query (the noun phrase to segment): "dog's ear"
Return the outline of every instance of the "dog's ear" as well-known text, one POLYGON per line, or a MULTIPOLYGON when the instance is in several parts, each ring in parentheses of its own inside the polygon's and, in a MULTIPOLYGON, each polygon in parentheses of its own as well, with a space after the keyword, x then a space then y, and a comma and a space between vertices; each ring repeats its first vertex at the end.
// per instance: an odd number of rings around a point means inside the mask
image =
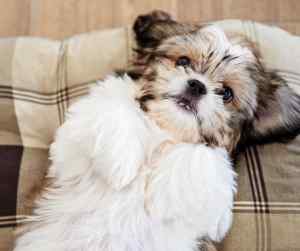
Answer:
POLYGON ((158 45, 160 41, 168 36, 167 32, 164 28, 171 26, 176 25, 176 23, 169 14, 163 11, 156 10, 151 12, 147 14, 138 16, 135 21, 133 27, 138 45, 141 47, 154 47, 158 45))
POLYGON ((264 68, 260 67, 259 72, 255 71, 253 74, 258 84, 258 94, 257 107, 254 120, 251 123, 250 127, 246 129, 246 142, 254 144, 260 144, 276 142, 285 142, 294 138, 300 133, 300 96, 294 92, 275 71, 266 71, 264 68))
POLYGON ((138 46, 142 48, 151 48, 155 47, 160 44, 161 41, 169 37, 177 35, 197 29, 196 25, 181 24, 177 22, 167 13, 163 11, 156 10, 149 13, 150 14, 141 15, 137 17, 134 23, 133 28, 138 46))

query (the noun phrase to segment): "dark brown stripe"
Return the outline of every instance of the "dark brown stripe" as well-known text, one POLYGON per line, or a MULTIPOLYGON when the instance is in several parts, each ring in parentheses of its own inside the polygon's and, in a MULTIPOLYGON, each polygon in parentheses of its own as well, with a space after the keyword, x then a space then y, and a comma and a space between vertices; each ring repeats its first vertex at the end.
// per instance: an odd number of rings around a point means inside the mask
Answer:
MULTIPOLYGON (((3 98, 17 100, 21 101, 34 103, 42 105, 56 105, 65 101, 66 101, 67 97, 64 97, 60 99, 56 99, 56 101, 50 102, 46 102, 34 100, 26 98, 19 97, 15 96, 3 95, 0 94, 0 98, 3 98)), ((88 94, 88 92, 84 93, 81 93, 77 95, 72 95, 74 96, 69 97, 69 100, 83 96, 88 94)))
MULTIPOLYGON (((56 90, 58 91, 50 92, 40 92, 35 90, 31 90, 19 87, 15 87, 4 85, 0 85, 0 91, 3 90, 13 90, 25 93, 29 94, 27 95, 34 94, 42 96, 56 96, 60 93, 65 91, 66 89, 67 88, 63 88, 56 90)), ((93 82, 95 81, 90 81, 92 82, 88 82, 71 86, 72 87, 68 87, 69 91, 80 88, 87 88, 94 85, 93 82)))
MULTIPOLYGON (((298 210, 285 210, 281 209, 275 210, 270 209, 269 212, 269 214, 289 214, 287 215, 294 214, 298 214, 296 215, 300 214, 300 211, 298 210)), ((259 211, 255 211, 255 209, 238 209, 234 208, 233 211, 235 213, 244 213, 261 214, 265 214, 265 212, 263 210, 258 212, 259 211)))
MULTIPOLYGON (((269 208, 276 207, 293 208, 298 209, 296 208, 300 209, 300 205, 287 204, 283 204, 279 203, 277 204, 267 203, 269 204, 259 203, 257 201, 256 206, 257 207, 261 207, 265 208, 267 207, 269 208)), ((237 202, 235 202, 234 205, 240 207, 249 207, 253 206, 254 208, 254 204, 248 203, 250 204, 240 204, 237 202)))
MULTIPOLYGON (((265 234, 266 236, 265 227, 264 214, 265 210, 262 209, 264 208, 258 207, 258 203, 256 203, 256 209, 262 213, 258 214, 257 215, 258 219, 257 220, 257 224, 259 224, 260 233, 259 234, 260 241, 258 242, 262 244, 257 246, 259 246, 258 250, 265 250, 265 244, 266 246, 265 239, 265 234)), ((263 198, 260 184, 260 180, 258 172, 258 168, 255 161, 254 162, 253 152, 252 154, 253 149, 251 146, 249 149, 249 154, 251 162, 252 165, 251 165, 253 173, 256 186, 256 189, 258 197, 259 203, 263 201, 263 198)))
POLYGON ((249 158, 249 153, 250 155, 249 148, 247 148, 245 152, 246 161, 246 165, 248 173, 249 180, 250 182, 251 190, 253 198, 255 219, 255 233, 256 239, 255 246, 255 250, 259 250, 260 244, 260 228, 257 216, 257 214, 261 212, 257 210, 256 204, 257 200, 256 195, 255 183, 253 179, 251 171, 252 169, 250 165, 249 158))
MULTIPOLYGON (((257 193, 255 194, 257 194, 258 202, 262 202, 261 194, 260 189, 256 167, 256 165, 255 165, 251 150, 252 148, 251 146, 248 150, 250 161, 251 164, 250 167, 252 170, 253 175, 253 179, 255 183, 255 188, 257 193)), ((257 202, 255 205, 257 206, 257 202)))
POLYGON ((69 106, 69 101, 71 97, 71 95, 69 91, 69 89, 70 88, 66 87, 66 109, 64 110, 67 110, 69 106))
POLYGON ((268 206, 268 198, 266 186, 264 178, 263 170, 259 156, 259 154, 255 145, 253 148, 254 155, 258 169, 259 176, 262 192, 263 198, 264 203, 265 201, 267 208, 268 206))
POLYGON ((256 201, 257 201, 254 187, 254 183, 251 173, 250 168, 250 164, 248 154, 248 149, 246 149, 245 154, 246 166, 248 174, 250 184, 251 188, 252 198, 253 196, 254 209, 256 213, 256 201))
POLYGON ((15 223, 7 223, 9 224, 5 224, 1 225, 0 223, 0 228, 6 228, 11 227, 15 227, 18 225, 15 223))
POLYGON ((59 123, 62 124, 64 120, 65 113, 69 105, 69 99, 79 97, 88 93, 87 88, 93 84, 91 83, 84 83, 80 85, 74 86, 70 88, 67 87, 63 88, 61 81, 58 81, 57 86, 58 91, 52 93, 42 93, 34 91, 31 91, 20 88, 13 88, 10 86, 0 86, 0 98, 13 99, 17 100, 30 102, 43 105, 57 105, 58 112, 59 118, 59 123), (36 97, 31 94, 42 95, 42 97, 36 97), (85 89, 86 89, 86 92, 78 94, 85 89), (49 97, 49 95, 53 95, 54 93, 55 97, 49 97), (19 91, 20 93, 15 93, 19 91), (83 87, 86 86, 86 88, 83 87), (72 89, 72 94, 71 92, 72 89))
MULTIPOLYGON (((62 64, 64 56, 65 56, 64 43, 64 42, 61 43, 60 54, 60 60, 59 58, 60 63, 58 64, 57 71, 57 90, 64 90, 64 92, 67 90, 63 89, 61 85, 62 81, 61 76, 60 78, 61 73, 64 69, 62 68, 64 64, 62 64)), ((57 95, 57 99, 56 99, 58 114, 59 124, 62 125, 63 123, 64 114, 63 109, 61 105, 62 102, 59 101, 62 94, 62 92, 61 92, 57 95)))
POLYGON ((0 89, 0 95, 1 95, 6 98, 11 97, 12 99, 23 98, 28 99, 26 100, 35 102, 34 101, 41 104, 43 103, 48 104, 58 104, 56 100, 63 101, 64 101, 65 97, 67 98, 67 103, 71 97, 76 95, 77 98, 80 95, 84 95, 88 93, 89 87, 87 86, 81 86, 83 87, 74 88, 70 91, 69 92, 65 90, 59 92, 56 96, 50 97, 46 95, 38 97, 33 95, 32 94, 32 93, 16 91, 15 89, 10 89, 12 88, 6 89, 0 89))
POLYGON ((1 203, 0 210, 0 216, 16 215, 17 198, 19 175, 19 168, 20 168, 23 151, 23 147, 19 146, 12 146, 0 145, 0 161, 1 165, 0 172, 0 199, 1 203))
POLYGON ((268 195, 266 186, 265 181, 262 164, 261 163, 258 150, 257 151, 257 146, 254 146, 253 149, 254 155, 258 169, 258 172, 260 180, 261 187, 263 198, 265 205, 265 211, 264 209, 265 215, 264 219, 265 224, 264 229, 264 234, 266 238, 265 245, 265 250, 272 250, 271 231, 271 225, 270 218, 269 213, 270 215, 270 210, 268 204, 268 195))
MULTIPOLYGON (((11 96, 12 98, 17 97, 23 97, 31 99, 38 101, 51 102, 57 100, 57 96, 53 97, 38 97, 26 94, 20 93, 18 93, 14 91, 1 91, 0 89, 0 95, 11 96)), ((76 89, 69 93, 68 92, 68 96, 72 97, 70 96, 77 94, 81 92, 88 92, 88 88, 79 88, 81 89, 76 89)), ((67 93, 64 94, 58 96, 62 97, 60 96, 64 95, 62 96, 67 96, 67 93)))

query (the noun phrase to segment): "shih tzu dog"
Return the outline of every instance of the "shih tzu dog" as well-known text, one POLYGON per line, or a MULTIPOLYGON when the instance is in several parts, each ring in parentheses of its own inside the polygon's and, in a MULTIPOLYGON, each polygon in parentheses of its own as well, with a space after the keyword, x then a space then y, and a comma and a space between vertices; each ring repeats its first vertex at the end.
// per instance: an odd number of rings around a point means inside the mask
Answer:
POLYGON ((224 237, 231 225, 233 199, 236 188, 235 177, 231 162, 233 156, 245 145, 286 140, 296 136, 300 128, 300 97, 294 93, 276 73, 265 69, 253 44, 240 35, 227 33, 212 25, 201 27, 178 23, 162 12, 154 12, 137 18, 134 27, 137 42, 136 57, 131 67, 121 76, 110 76, 93 88, 88 96, 83 98, 69 109, 66 121, 58 131, 51 149, 52 165, 48 173, 49 183, 45 188, 27 227, 16 243, 15 251, 194 251, 203 237, 218 241, 224 237))

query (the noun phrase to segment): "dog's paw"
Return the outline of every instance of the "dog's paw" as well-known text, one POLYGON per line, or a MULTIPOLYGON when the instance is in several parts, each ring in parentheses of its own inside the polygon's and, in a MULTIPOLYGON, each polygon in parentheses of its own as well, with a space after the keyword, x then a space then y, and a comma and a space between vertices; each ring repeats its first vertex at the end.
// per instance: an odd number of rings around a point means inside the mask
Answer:
POLYGON ((229 209, 224 212, 224 213, 212 228, 211 228, 209 233, 208 234, 209 238, 214 241, 218 242, 222 240, 225 236, 229 230, 232 224, 232 213, 231 209, 229 209))
POLYGON ((229 161, 229 157, 227 153, 224 149, 218 148, 214 150, 214 160, 215 162, 213 166, 215 168, 214 172, 215 176, 213 180, 215 182, 208 184, 212 192, 211 197, 213 198, 208 201, 208 205, 210 209, 210 217, 211 221, 210 226, 208 230, 208 235, 212 240, 217 241, 221 241, 229 230, 231 226, 232 222, 232 211, 234 199, 234 195, 236 192, 236 173, 232 170, 232 165, 229 161))

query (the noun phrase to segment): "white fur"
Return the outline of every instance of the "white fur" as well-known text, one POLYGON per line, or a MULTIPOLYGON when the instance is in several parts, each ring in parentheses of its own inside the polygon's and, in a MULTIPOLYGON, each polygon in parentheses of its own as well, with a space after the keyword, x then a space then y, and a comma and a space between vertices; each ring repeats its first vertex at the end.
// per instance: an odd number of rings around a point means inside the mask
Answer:
POLYGON ((197 238, 208 237, 214 240, 221 240, 231 225, 233 197, 235 190, 235 174, 232 169, 227 152, 223 149, 185 143, 171 143, 161 155, 158 150, 165 142, 172 142, 171 136, 157 127, 142 111, 135 99, 136 87, 130 79, 110 77, 93 89, 89 95, 71 107, 64 125, 58 130, 56 139, 51 148, 51 157, 53 162, 48 175, 54 182, 45 192, 38 202, 29 230, 17 240, 14 251, 189 251, 196 250, 197 238))

